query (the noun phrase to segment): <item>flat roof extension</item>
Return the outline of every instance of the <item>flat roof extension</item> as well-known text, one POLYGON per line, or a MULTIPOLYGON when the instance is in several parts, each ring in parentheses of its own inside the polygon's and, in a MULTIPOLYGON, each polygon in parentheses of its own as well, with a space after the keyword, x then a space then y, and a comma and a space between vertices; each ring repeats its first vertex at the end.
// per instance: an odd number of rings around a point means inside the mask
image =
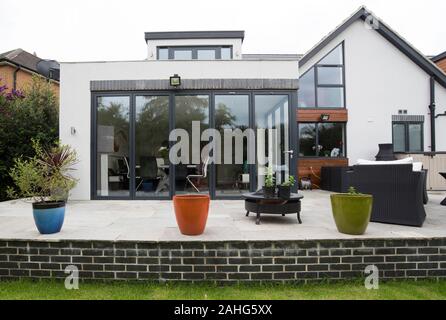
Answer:
POLYGON ((154 40, 160 40, 183 39, 242 39, 243 42, 245 31, 235 30, 233 31, 182 31, 160 32, 145 32, 145 41, 154 40))

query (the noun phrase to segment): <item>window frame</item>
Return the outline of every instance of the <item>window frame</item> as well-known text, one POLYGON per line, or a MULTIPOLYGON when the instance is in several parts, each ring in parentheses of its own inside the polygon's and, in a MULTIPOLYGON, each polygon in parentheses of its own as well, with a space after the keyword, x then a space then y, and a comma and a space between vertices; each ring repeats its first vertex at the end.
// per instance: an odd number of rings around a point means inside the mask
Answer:
POLYGON ((392 121, 392 143, 394 152, 399 153, 423 152, 424 150, 424 122, 420 121, 392 121), (410 150, 410 145, 409 138, 410 140, 409 126, 414 124, 417 125, 421 125, 421 150, 410 150), (403 151, 395 151, 394 148, 394 139, 395 137, 393 128, 395 124, 404 125, 405 150, 403 151))
POLYGON ((298 158, 308 158, 329 159, 347 159, 347 122, 343 122, 329 121, 324 122, 318 121, 320 122, 297 122, 297 136, 298 158), (336 157, 329 157, 321 156, 319 151, 317 148, 315 155, 308 156, 306 155, 300 155, 300 131, 299 127, 302 123, 302 125, 311 124, 315 125, 316 130, 315 143, 317 147, 319 144, 319 124, 342 124, 343 145, 343 149, 342 156, 336 157))
POLYGON ((230 60, 234 59, 233 58, 233 45, 218 45, 216 46, 157 46, 157 55, 156 60, 164 61, 169 60, 174 60, 174 52, 178 50, 179 51, 191 51, 191 60, 182 60, 185 61, 195 60, 204 61, 208 61, 209 60, 203 60, 198 59, 198 50, 215 50, 215 59, 211 59, 210 61, 218 60, 222 60, 221 57, 221 48, 230 48, 230 60), (159 51, 162 49, 168 49, 168 59, 159 59, 159 51))
POLYGON ((305 76, 308 72, 313 72, 314 82, 314 95, 315 107, 300 107, 298 101, 298 109, 315 109, 313 108, 321 109, 327 109, 331 110, 338 109, 346 109, 346 95, 345 72, 345 51, 344 40, 332 49, 310 68, 304 73, 299 78, 299 79, 305 76), (342 88, 343 96, 342 106, 336 107, 320 107, 319 104, 318 92, 318 88, 342 88), (318 68, 341 68, 342 84, 319 84, 318 73, 318 68), (319 63, 339 47, 341 45, 342 55, 342 64, 321 64, 319 63))

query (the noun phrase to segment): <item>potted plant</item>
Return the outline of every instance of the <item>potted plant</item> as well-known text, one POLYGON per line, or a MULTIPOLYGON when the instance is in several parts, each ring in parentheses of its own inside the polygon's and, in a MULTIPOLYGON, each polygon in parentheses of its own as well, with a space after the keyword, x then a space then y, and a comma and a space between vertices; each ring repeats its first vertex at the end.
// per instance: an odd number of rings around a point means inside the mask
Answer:
POLYGON ((294 176, 290 175, 287 181, 283 182, 282 184, 278 186, 278 194, 279 198, 286 199, 286 200, 290 199, 291 189, 292 185, 293 187, 295 183, 295 179, 294 176))
POLYGON ((199 194, 192 194, 188 195, 175 195, 173 198, 174 209, 177 223, 181 233, 185 235, 199 235, 203 233, 206 225, 208 215, 210 199, 209 195, 199 194))
POLYGON ((50 234, 59 232, 63 224, 65 213, 65 206, 70 190, 76 185, 77 181, 69 174, 77 160, 76 152, 66 145, 58 144, 44 151, 37 140, 32 141, 36 155, 28 159, 18 158, 14 160, 14 165, 11 170, 10 174, 16 187, 14 188, 10 187, 7 191, 10 198, 30 198, 32 201, 34 220, 38 230, 42 234, 50 234))
POLYGON ((267 173, 265 177, 265 183, 264 181, 263 191, 265 198, 274 198, 276 194, 276 190, 275 179, 272 168, 270 167, 268 167, 267 173))
POLYGON ((334 194, 331 195, 331 203, 333 216, 338 230, 339 232, 352 235, 360 235, 364 234, 370 220, 373 201, 372 195, 358 193, 354 187, 350 187, 348 193, 334 194))

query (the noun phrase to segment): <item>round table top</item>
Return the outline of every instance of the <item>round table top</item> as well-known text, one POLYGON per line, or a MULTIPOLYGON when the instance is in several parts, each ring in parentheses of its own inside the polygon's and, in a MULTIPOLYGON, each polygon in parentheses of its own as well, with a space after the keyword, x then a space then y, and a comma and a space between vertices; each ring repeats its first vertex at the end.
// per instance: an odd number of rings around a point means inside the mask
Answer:
POLYGON ((440 176, 441 174, 446 180, 446 172, 439 172, 440 176))
MULTIPOLYGON (((276 196, 273 198, 266 198, 262 192, 255 192, 251 193, 245 193, 242 195, 245 199, 260 200, 285 200, 276 196)), ((295 193, 291 193, 290 196, 290 198, 286 200, 299 200, 305 197, 301 194, 295 193)))

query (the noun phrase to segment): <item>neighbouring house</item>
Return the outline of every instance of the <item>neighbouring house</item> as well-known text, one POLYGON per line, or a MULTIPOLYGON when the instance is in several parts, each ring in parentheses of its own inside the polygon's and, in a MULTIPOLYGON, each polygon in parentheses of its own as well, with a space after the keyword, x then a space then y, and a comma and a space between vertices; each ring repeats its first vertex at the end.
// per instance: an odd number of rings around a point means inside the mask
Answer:
POLYGON ((348 166, 361 158, 374 159, 380 143, 393 143, 395 152, 422 157, 427 153, 432 157, 446 150, 446 117, 436 117, 435 109, 446 112, 446 75, 433 63, 363 6, 305 54, 242 54, 244 31, 145 32, 148 56, 144 61, 90 62, 61 62, 61 99, 60 132, 62 141, 73 146, 78 152, 80 162, 75 173, 80 182, 72 194, 74 199, 169 199, 175 194, 192 191, 187 182, 187 175, 203 175, 203 166, 199 163, 174 165, 168 162, 167 151, 173 145, 168 136, 174 128, 181 128, 193 135, 191 121, 200 121, 201 129, 214 128, 222 132, 226 129, 277 129, 277 134, 266 134, 261 130, 256 131, 255 144, 256 152, 267 154, 267 163, 211 164, 207 169, 208 175, 197 182, 201 190, 209 192, 213 199, 239 198, 243 192, 256 190, 263 185, 267 166, 273 162, 278 184, 290 175, 309 176, 316 185, 321 166, 348 166))
POLYGON ((0 79, 2 79, 2 84, 5 84, 11 90, 13 89, 20 90, 24 89, 30 82, 33 75, 45 78, 49 81, 56 95, 59 96, 59 63, 54 60, 44 60, 22 49, 17 49, 6 52, 0 54, 0 79))
POLYGON ((438 55, 431 58, 432 61, 441 69, 446 73, 446 51, 438 55))

